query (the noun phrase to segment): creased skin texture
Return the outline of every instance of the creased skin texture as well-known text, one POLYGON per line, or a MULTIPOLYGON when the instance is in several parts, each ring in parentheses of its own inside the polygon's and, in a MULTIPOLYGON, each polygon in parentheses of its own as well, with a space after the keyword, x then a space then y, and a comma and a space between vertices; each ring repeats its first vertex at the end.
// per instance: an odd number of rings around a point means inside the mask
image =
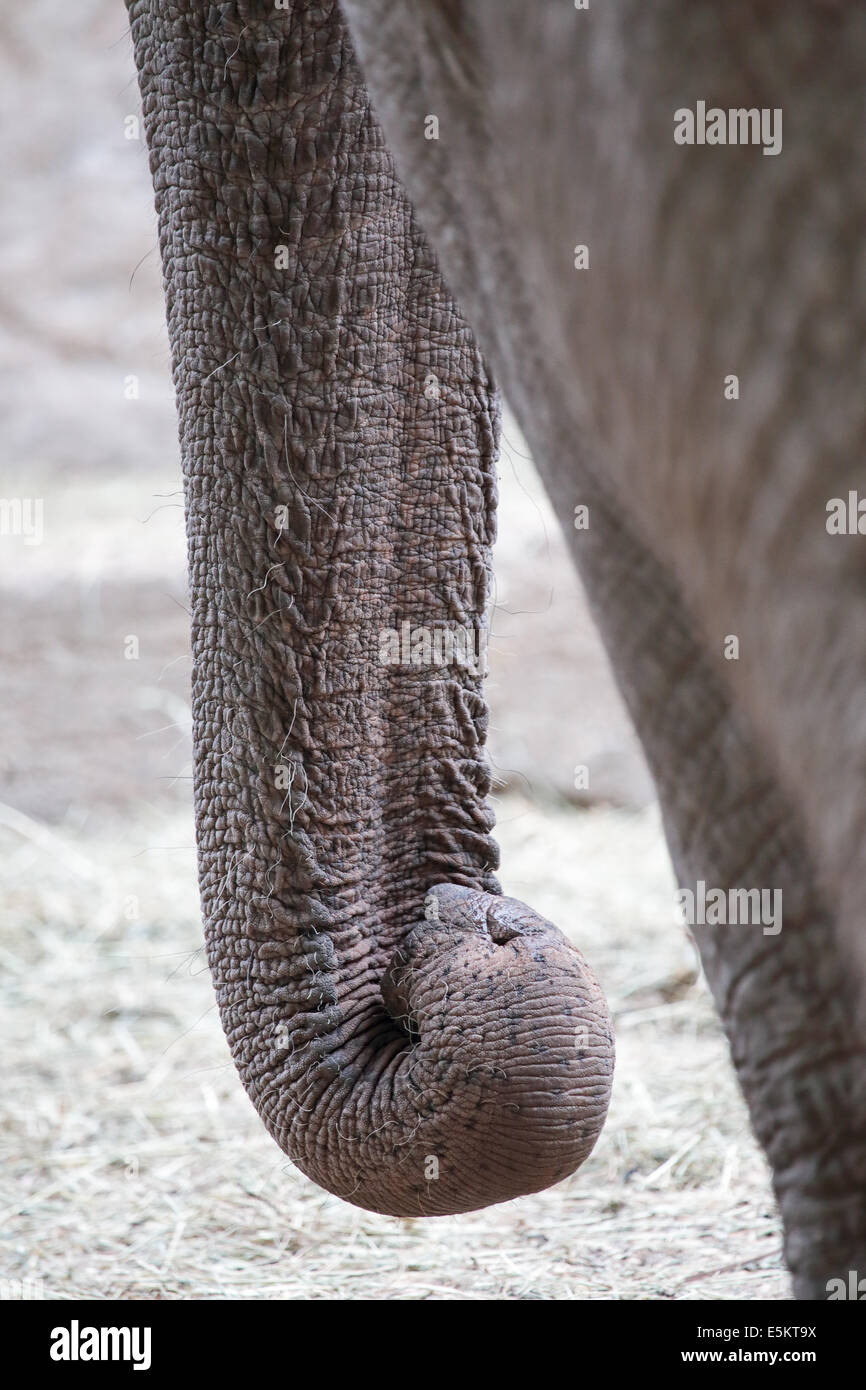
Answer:
POLYGON ((258 0, 211 4, 132 1, 129 6, 159 220, 185 479, 192 613, 196 817, 207 946, 224 1029, 245 1087, 270 1132, 298 1166, 321 1185, 363 1208, 403 1216, 460 1212, 543 1188, 572 1172, 590 1152, 606 1114, 613 1060, 611 1030, 601 990, 577 949, 529 908, 499 896, 484 746, 487 719, 480 667, 381 664, 381 633, 390 628, 468 630, 483 643, 494 513, 498 410, 490 378, 397 180, 333 4, 298 4, 290 13, 258 0))
POLYGON ((522 427, 571 547, 658 786, 674 866, 682 886, 781 889, 784 925, 775 938, 751 927, 698 926, 694 933, 757 1134, 768 1156, 784 1223, 785 1253, 798 1297, 825 1299, 828 1280, 866 1269, 866 932, 866 819, 863 691, 866 686, 866 537, 827 535, 825 502, 863 488, 866 429, 862 369, 866 324, 866 139, 866 10, 862 5, 796 0, 732 6, 709 0, 609 0, 580 13, 556 0, 478 0, 460 7, 442 0, 343 0, 365 79, 413 203, 522 427), (724 106, 782 108, 785 148, 777 158, 752 147, 679 147, 673 141, 673 112, 700 100, 724 106), (577 533, 571 519, 577 502, 589 509, 590 529, 577 533), (590 270, 573 269, 574 243, 590 247, 590 270), (740 636, 739 660, 721 658, 726 633, 740 636), (423 140, 426 112, 439 117, 440 140, 423 140), (722 395, 727 373, 739 374, 739 401, 722 395))

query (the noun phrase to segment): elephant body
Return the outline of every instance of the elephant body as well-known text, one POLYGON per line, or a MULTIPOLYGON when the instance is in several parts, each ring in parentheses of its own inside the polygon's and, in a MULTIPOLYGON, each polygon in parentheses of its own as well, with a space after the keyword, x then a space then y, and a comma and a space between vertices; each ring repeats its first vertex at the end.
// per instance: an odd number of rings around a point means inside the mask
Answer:
POLYGON ((704 0, 577 7, 506 0, 266 4, 264 0, 128 0, 158 209, 186 485, 193 618, 197 820, 206 936, 224 1027, 246 1087, 270 1131, 305 1172, 349 1201, 402 1216, 466 1210, 550 1185, 585 1159, 604 1121, 614 1054, 608 1015, 590 966, 554 926, 498 892, 485 746, 482 662, 382 659, 382 632, 458 632, 483 649, 494 516, 498 409, 488 361, 522 427, 563 526, 656 782, 679 883, 781 893, 782 929, 706 924, 695 932, 755 1128, 771 1162, 797 1294, 813 1298, 866 1259, 866 1137, 863 727, 866 567, 860 532, 832 533, 830 503, 857 491, 866 433, 857 369, 866 313, 861 156, 866 15, 845 4, 759 0, 744 17, 704 0), (778 111, 773 144, 681 144, 682 110, 778 111))

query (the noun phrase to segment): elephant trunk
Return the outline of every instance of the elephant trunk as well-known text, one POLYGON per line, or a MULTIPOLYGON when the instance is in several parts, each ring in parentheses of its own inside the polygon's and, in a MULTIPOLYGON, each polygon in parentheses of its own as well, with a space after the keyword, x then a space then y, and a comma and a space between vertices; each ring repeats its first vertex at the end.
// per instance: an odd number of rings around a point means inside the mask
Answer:
POLYGON ((264 0, 202 5, 196 0, 129 0, 157 204, 183 455, 193 617, 195 788, 202 898, 209 958, 224 1028, 245 1087, 269 1130, 296 1165, 325 1188, 364 1208, 400 1216, 461 1212, 542 1188, 572 1172, 590 1152, 606 1115, 612 1067, 611 1029, 601 991, 578 950, 527 907, 499 895, 484 749, 487 717, 482 690, 498 417, 490 378, 401 191, 334 4, 299 3, 289 13, 264 0))

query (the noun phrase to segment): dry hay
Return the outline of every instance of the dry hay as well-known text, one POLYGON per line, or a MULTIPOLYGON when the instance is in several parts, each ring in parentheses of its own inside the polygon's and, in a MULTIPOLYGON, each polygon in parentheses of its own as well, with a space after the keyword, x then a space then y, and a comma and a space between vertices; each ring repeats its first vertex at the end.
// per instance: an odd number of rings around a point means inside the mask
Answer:
POLYGON ((38 1281, 37 1292, 58 1298, 457 1299, 649 1299, 786 1298, 790 1284, 781 1266, 779 1228, 764 1162, 749 1133, 723 1040, 684 931, 672 923, 671 880, 655 813, 540 809, 512 795, 499 804, 505 887, 573 933, 603 979, 617 1021, 618 1067, 610 1119, 594 1154, 579 1174, 550 1191, 466 1217, 405 1221, 367 1215, 322 1192, 291 1167, 268 1138, 241 1089, 220 1030, 200 941, 190 820, 116 826, 88 836, 49 831, 13 812, 0 813, 6 908, 0 944, 5 995, 0 1278, 38 1281))

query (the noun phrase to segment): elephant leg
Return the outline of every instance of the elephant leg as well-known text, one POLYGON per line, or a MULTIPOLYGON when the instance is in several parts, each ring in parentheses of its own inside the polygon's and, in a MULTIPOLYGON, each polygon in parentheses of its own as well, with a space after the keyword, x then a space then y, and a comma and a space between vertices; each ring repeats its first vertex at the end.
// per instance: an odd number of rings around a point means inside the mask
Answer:
POLYGON ((345 0, 365 76, 413 201, 527 438, 573 551, 658 784, 672 857, 682 886, 782 890, 783 926, 778 936, 754 926, 698 927, 695 932, 757 1133, 770 1159, 785 1226, 786 1253, 800 1297, 826 1297, 828 1280, 866 1267, 866 1044, 855 997, 862 970, 862 780, 862 632, 854 560, 836 546, 806 545, 808 529, 823 529, 823 496, 846 490, 863 395, 850 389, 856 355, 839 328, 841 267, 853 270, 861 180, 852 180, 837 131, 821 125, 822 94, 836 81, 841 101, 851 102, 864 22, 850 11, 848 43, 839 41, 835 17, 813 6, 765 6, 732 26, 718 5, 626 2, 576 15, 568 7, 420 0, 408 7, 345 0), (725 90, 736 105, 767 56, 801 126, 826 133, 831 192, 802 224, 802 239, 782 237, 781 209, 794 207, 809 171, 802 140, 788 165, 750 150, 683 152, 672 142, 671 115, 688 93, 725 90), (722 399, 721 385, 733 361, 755 385, 740 415, 722 399), (743 633, 741 665, 723 672, 721 633, 743 633), (586 241, 591 259, 588 274, 572 268, 572 247, 586 241), (847 190, 848 241, 831 190, 847 190), (848 640, 832 652, 833 602, 848 640), (807 82, 801 62, 804 33, 815 39, 807 82), (588 506, 589 530, 571 525, 576 502, 588 506), (439 139, 425 141, 425 113, 436 113, 439 139), (813 294, 816 332, 807 332, 813 294))
POLYGON ((580 544, 581 569, 611 657, 658 786, 668 841, 679 883, 694 890, 698 880, 725 891, 763 886, 780 892, 783 911, 780 925, 697 925, 693 928, 704 969, 728 1036, 733 1061, 756 1135, 767 1153, 784 1226, 785 1255, 798 1297, 824 1299, 833 1278, 848 1283, 848 1271, 866 1268, 866 1046, 858 1024, 856 994, 839 948, 834 915, 823 897, 802 823, 694 631, 670 577, 601 505, 594 510, 595 536, 591 550, 580 544), (623 564, 631 577, 627 588, 622 583, 623 564))
POLYGON ((269 1131, 305 1174, 360 1207, 402 1216, 460 1212, 540 1189, 572 1172, 590 1152, 607 1112, 613 1052, 605 1000, 584 958, 549 922, 499 894, 484 748, 487 720, 482 685, 499 411, 487 371, 396 177, 334 3, 302 0, 287 10, 265 0, 128 0, 158 214, 185 480, 194 657, 195 812, 207 947, 224 1029, 243 1083, 269 1131))

